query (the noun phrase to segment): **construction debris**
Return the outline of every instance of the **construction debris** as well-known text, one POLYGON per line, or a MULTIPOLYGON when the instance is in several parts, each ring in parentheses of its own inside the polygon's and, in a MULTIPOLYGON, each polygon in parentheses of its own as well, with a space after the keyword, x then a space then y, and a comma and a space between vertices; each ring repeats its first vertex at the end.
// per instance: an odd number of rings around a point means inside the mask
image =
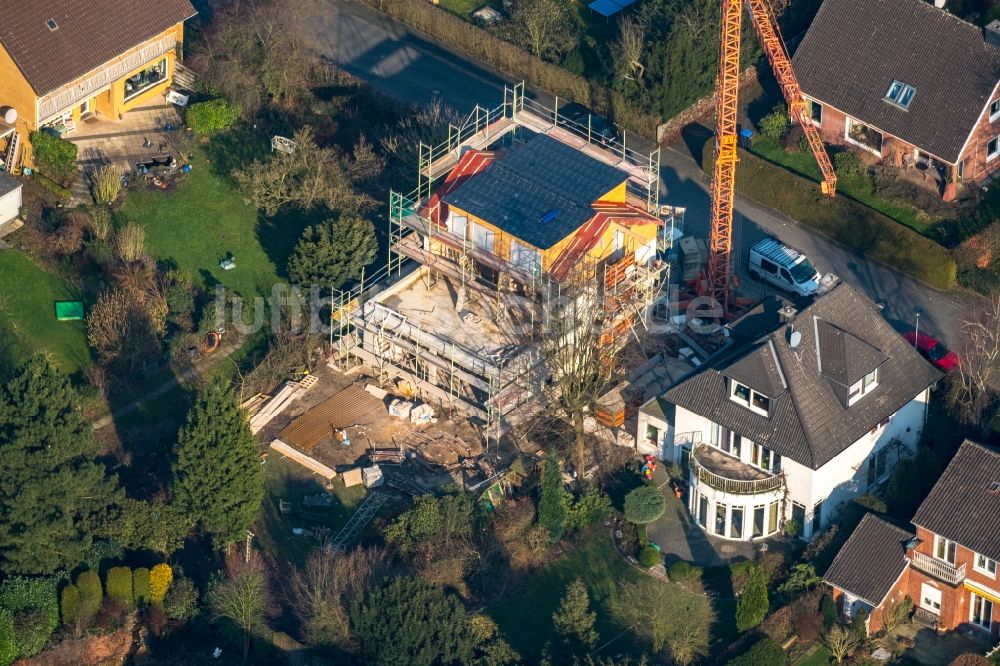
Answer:
POLYGON ((342 473, 341 477, 344 483, 345 487, 354 487, 363 483, 363 478, 362 469, 359 467, 347 470, 342 473))
POLYGON ((384 477, 380 466, 376 464, 370 467, 366 467, 362 468, 363 481, 366 488, 371 488, 383 485, 384 481, 384 477))
POLYGON ((412 402, 401 400, 403 399, 394 399, 389 406, 389 414, 392 416, 403 419, 409 419, 412 410, 414 406, 412 402))
MULTIPOLYGON (((256 434, 276 416, 283 411, 307 389, 299 382, 286 382, 277 393, 252 416, 250 420, 251 432, 256 434)), ((315 385, 317 378, 311 376, 306 378, 313 380, 308 387, 315 385)))

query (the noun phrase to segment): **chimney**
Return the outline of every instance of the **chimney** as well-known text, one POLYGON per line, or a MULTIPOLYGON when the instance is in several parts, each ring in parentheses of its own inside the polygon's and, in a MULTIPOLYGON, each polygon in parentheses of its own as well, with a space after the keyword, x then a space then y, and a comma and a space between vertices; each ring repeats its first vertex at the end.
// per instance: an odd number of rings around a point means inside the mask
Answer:
POLYGON ((778 310, 779 319, 781 323, 790 324, 795 318, 797 314, 796 308, 790 304, 786 304, 778 310))
POLYGON ((993 20, 984 27, 984 38, 986 42, 996 47, 1000 47, 1000 20, 993 20))
POLYGON ((944 9, 946 2, 946 0, 934 0, 933 5, 934 3, 934 6, 940 9, 944 9))

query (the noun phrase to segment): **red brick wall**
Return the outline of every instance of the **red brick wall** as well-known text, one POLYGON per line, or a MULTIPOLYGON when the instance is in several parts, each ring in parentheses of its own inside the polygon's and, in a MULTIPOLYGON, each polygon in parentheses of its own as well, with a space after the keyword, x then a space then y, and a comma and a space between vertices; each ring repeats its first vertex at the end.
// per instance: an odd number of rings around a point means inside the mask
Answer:
POLYGON ((844 145, 844 141, 846 122, 846 115, 839 111, 831 107, 824 105, 822 111, 822 123, 820 127, 820 132, 825 142, 832 145, 844 145))
POLYGON ((1000 156, 988 162, 986 158, 988 142, 1000 134, 1000 118, 990 123, 988 107, 980 118, 978 123, 969 140, 961 156, 966 161, 965 168, 965 181, 978 180, 988 175, 1000 166, 1000 156))

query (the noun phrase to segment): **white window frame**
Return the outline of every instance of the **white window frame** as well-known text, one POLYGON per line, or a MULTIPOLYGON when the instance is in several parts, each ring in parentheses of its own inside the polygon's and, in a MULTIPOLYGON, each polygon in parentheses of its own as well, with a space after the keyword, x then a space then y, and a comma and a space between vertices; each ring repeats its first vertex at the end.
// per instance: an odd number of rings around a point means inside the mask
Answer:
POLYGON ((989 121, 993 122, 1000 118, 1000 98, 991 102, 989 109, 989 121))
POLYGON ((128 79, 133 77, 125 77, 125 81, 122 83, 124 96, 122 101, 127 102, 164 83, 169 79, 169 60, 164 56, 143 66, 141 70, 132 76, 148 69, 158 68, 162 64, 164 77, 161 80, 140 90, 129 93, 124 89, 128 79))
POLYGON ((958 544, 939 535, 934 535, 933 551, 932 558, 945 562, 952 566, 956 565, 958 544), (953 548, 953 560, 948 560, 948 552, 953 548), (943 549, 944 557, 938 556, 939 550, 943 549))
POLYGON ((533 275, 540 275, 541 271, 541 253, 536 249, 512 238, 510 250, 510 263, 519 268, 533 275))
POLYGON ((496 239, 496 235, 494 231, 484 225, 471 221, 470 224, 471 228, 469 236, 474 246, 480 249, 491 253, 495 253, 496 239))
POLYGON ((769 416, 769 408, 770 398, 759 392, 741 383, 731 379, 730 382, 730 399, 735 402, 763 416, 769 416), (762 398, 768 405, 768 409, 764 409, 754 404, 755 397, 762 398), (745 388, 748 393, 747 401, 736 395, 739 387, 745 388))
POLYGON ((996 579, 997 562, 994 560, 980 553, 974 553, 973 562, 973 567, 975 571, 985 576, 996 579), (983 566, 979 565, 981 560, 983 561, 983 566), (990 569, 990 565, 992 565, 992 570, 990 569))
POLYGON ((991 161, 999 156, 1000 156, 1000 136, 996 136, 988 142, 986 149, 987 153, 986 157, 987 161, 991 161), (995 144, 994 148, 991 153, 990 144, 995 144))
POLYGON ((970 590, 969 607, 969 623, 978 629, 991 632, 993 623, 992 616, 995 605, 993 601, 975 592, 970 590), (975 621, 976 603, 978 601, 980 605, 980 616, 985 619, 985 624, 975 621), (986 604, 989 604, 989 613, 984 612, 986 604))
POLYGON ((889 103, 903 110, 907 110, 914 99, 916 90, 912 85, 906 84, 897 80, 894 80, 886 94, 884 99, 889 103))
POLYGON ((942 598, 942 594, 941 590, 927 583, 922 583, 921 588, 920 601, 919 606, 937 615, 941 615, 942 598))
POLYGON ((822 123, 824 108, 824 106, 816 100, 808 99, 809 106, 808 111, 808 116, 811 122, 817 127, 822 127, 822 123), (819 109, 819 119, 817 120, 814 116, 814 110, 819 109))
POLYGON ((467 239, 468 219, 467 215, 460 215, 449 209, 449 213, 446 222, 446 226, 449 232, 458 237, 463 239, 467 239))
POLYGON ((854 384, 849 388, 848 401, 848 406, 851 406, 878 386, 878 367, 854 384))
POLYGON ((847 115, 845 124, 844 135, 845 142, 858 147, 881 157, 882 151, 885 141, 885 135, 882 131, 872 127, 865 123, 858 121, 847 115), (851 137, 850 130, 854 124, 865 126, 880 134, 882 138, 881 144, 879 150, 876 149, 851 137))

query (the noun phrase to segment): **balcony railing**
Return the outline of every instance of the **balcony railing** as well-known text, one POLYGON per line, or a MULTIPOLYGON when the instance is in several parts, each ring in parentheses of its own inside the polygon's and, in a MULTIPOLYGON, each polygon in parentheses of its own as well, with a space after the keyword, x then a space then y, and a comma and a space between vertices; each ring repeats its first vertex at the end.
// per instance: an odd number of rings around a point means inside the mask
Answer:
POLYGON ((176 48, 176 39, 172 36, 166 36, 157 41, 145 45, 140 49, 113 63, 97 69, 79 80, 66 85, 41 97, 38 102, 38 116, 43 123, 57 113, 75 105, 84 99, 88 99, 106 86, 130 72, 176 48))
POLYGON ((693 449, 689 455, 690 466, 692 475, 700 481, 718 490, 732 494, 745 495, 751 495, 772 492, 780 489, 783 484, 783 476, 775 475, 755 480, 744 480, 728 478, 711 471, 698 462, 696 455, 697 449, 693 449))
POLYGON ((964 563, 960 566, 956 567, 948 563, 921 552, 914 551, 912 554, 911 564, 917 569, 951 585, 956 585, 965 579, 966 567, 964 563))

